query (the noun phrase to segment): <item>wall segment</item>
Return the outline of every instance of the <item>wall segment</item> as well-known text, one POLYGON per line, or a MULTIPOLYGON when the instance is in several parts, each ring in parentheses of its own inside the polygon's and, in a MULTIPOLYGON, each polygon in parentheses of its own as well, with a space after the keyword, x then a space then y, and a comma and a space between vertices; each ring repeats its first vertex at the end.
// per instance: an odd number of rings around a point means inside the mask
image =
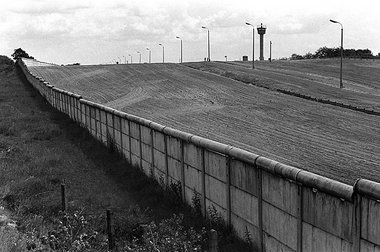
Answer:
POLYGON ((220 143, 181 131, 83 99, 78 95, 55 87, 32 74, 21 59, 18 64, 28 80, 49 103, 85 128, 98 140, 120 152, 127 161, 143 170, 146 175, 152 176, 163 185, 177 184, 181 190, 183 200, 191 205, 197 197, 203 214, 207 215, 209 209, 216 209, 228 225, 232 225, 240 236, 244 238, 248 232, 255 248, 260 251, 380 251, 380 183, 362 179, 352 186, 262 157, 238 148, 220 143))

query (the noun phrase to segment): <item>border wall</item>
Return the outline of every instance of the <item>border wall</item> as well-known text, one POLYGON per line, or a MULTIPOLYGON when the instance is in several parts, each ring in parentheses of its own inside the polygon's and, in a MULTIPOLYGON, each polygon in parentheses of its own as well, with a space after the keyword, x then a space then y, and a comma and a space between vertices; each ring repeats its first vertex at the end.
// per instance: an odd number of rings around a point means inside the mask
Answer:
POLYGON ((242 239, 249 231, 255 250, 262 251, 359 251, 371 252, 380 251, 380 184, 369 180, 360 179, 352 186, 268 159, 235 147, 227 145, 184 132, 83 99, 81 96, 55 87, 32 73, 21 59, 17 62, 31 85, 55 108, 68 116, 90 132, 93 136, 106 145, 113 145, 128 162, 141 168, 147 176, 152 176, 165 186, 175 182, 181 185, 182 199, 190 205, 195 194, 199 198, 203 215, 207 215, 209 207, 215 207, 228 225, 232 225, 242 239))

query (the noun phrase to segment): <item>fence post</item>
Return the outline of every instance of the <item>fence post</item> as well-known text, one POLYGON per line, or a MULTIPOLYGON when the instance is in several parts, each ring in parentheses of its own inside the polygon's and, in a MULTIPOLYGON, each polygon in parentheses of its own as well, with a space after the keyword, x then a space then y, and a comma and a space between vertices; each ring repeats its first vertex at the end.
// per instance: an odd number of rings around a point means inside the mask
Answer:
POLYGON ((108 209, 107 208, 106 213, 107 228, 108 240, 108 246, 109 250, 113 250, 115 246, 115 243, 113 235, 112 217, 112 214, 110 210, 108 209))
POLYGON ((182 201, 185 202, 186 202, 186 194, 185 189, 186 191, 185 180, 185 173, 184 156, 184 144, 185 144, 183 140, 180 140, 181 159, 181 181, 182 201))
POLYGON ((138 126, 139 132, 139 144, 140 160, 140 168, 145 174, 143 167, 143 160, 142 147, 142 143, 141 124, 138 124, 139 128, 138 126))
POLYGON ((85 123, 83 111, 84 104, 83 103, 79 101, 80 109, 80 123, 81 127, 85 128, 84 127, 85 123))
POLYGON ((119 149, 120 154, 123 159, 125 158, 123 148, 123 134, 122 127, 123 129, 122 124, 122 118, 123 117, 119 116, 119 127, 120 139, 119 144, 120 142, 120 151, 119 149))
POLYGON ((353 247, 352 251, 355 251, 360 252, 361 229, 361 210, 362 199, 361 195, 357 192, 357 184, 360 179, 357 179, 353 187, 353 202, 354 206, 353 217, 353 231, 352 229, 353 235, 353 247))
POLYGON ((65 113, 70 116, 68 110, 69 112, 69 106, 68 95, 65 93, 64 97, 66 106, 65 109, 65 113))
POLYGON ((61 91, 58 91, 59 106, 59 111, 62 112, 63 112, 63 93, 62 95, 61 91))
POLYGON ((72 96, 67 94, 68 104, 68 114, 70 119, 74 119, 72 117, 72 96))
POLYGON ((73 96, 73 100, 74 106, 73 104, 74 110, 74 119, 77 123, 79 121, 78 118, 78 102, 79 98, 75 96, 74 98, 73 96))
POLYGON ((297 187, 298 195, 298 200, 297 205, 298 203, 297 209, 298 213, 297 224, 297 252, 302 252, 303 234, 303 198, 302 185, 300 184, 299 183, 297 187))
POLYGON ((209 252, 217 252, 218 248, 218 235, 216 230, 212 229, 211 228, 209 235, 209 252))
POLYGON ((90 135, 92 135, 91 120, 91 109, 90 105, 86 104, 88 114, 89 115, 85 117, 88 118, 87 121, 87 128, 90 133, 90 135))
POLYGON ((206 181, 205 163, 205 152, 204 148, 201 149, 201 153, 202 171, 202 179, 201 184, 202 188, 202 202, 201 200, 202 208, 202 213, 205 218, 207 214, 206 205, 206 186, 205 179, 206 181))
POLYGON ((257 170, 257 183, 258 201, 258 205, 259 231, 259 242, 258 251, 262 252, 266 250, 264 250, 263 231, 263 215, 262 211, 263 207, 262 196, 262 170, 255 165, 255 167, 257 170))
POLYGON ((52 94, 52 105, 55 109, 56 107, 56 93, 53 88, 54 88, 53 86, 51 90, 52 94))
POLYGON ((100 110, 96 108, 94 108, 95 112, 94 120, 95 124, 95 138, 98 138, 98 131, 99 133, 98 124, 98 119, 97 121, 98 114, 97 116, 98 112, 98 110, 100 114, 100 110))
POLYGON ((131 141, 132 137, 131 136, 131 126, 129 118, 128 120, 128 129, 129 145, 129 161, 131 165, 132 163, 132 158, 131 141))
POLYGON ((165 170, 166 168, 165 175, 166 185, 168 188, 169 184, 169 174, 168 155, 167 138, 168 136, 164 133, 163 132, 164 136, 164 141, 165 147, 164 145, 165 153, 165 170))
POLYGON ((61 207, 63 212, 67 211, 66 210, 66 204, 67 200, 66 199, 66 194, 65 185, 63 182, 61 185, 61 207))
POLYGON ((230 176, 231 168, 231 164, 232 158, 229 156, 227 156, 226 165, 226 200, 227 200, 226 204, 227 212, 227 223, 230 228, 232 222, 231 219, 231 180, 230 176))
POLYGON ((155 172, 154 157, 154 131, 152 128, 150 132, 151 134, 151 164, 152 162, 151 170, 151 174, 154 179, 155 177, 155 172))
POLYGON ((99 109, 99 138, 101 143, 104 144, 103 139, 103 132, 102 127, 103 129, 102 114, 102 109, 99 109))
POLYGON ((79 98, 75 96, 74 98, 73 96, 73 100, 74 114, 74 121, 76 122, 80 121, 78 119, 78 100, 79 98))
POLYGON ((115 151, 118 151, 116 150, 117 148, 116 144, 116 140, 115 136, 116 134, 115 125, 115 115, 113 110, 112 115, 112 129, 113 133, 112 135, 113 139, 112 141, 114 145, 115 151))

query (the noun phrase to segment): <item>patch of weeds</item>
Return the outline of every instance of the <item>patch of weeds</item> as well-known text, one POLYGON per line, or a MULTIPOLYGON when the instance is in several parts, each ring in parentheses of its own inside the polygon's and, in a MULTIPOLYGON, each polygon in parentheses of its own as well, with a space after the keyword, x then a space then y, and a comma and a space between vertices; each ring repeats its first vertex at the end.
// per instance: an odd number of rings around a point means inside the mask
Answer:
POLYGON ((173 215, 172 218, 164 220, 157 224, 152 222, 143 227, 143 236, 139 239, 134 239, 129 243, 125 245, 124 250, 127 251, 201 251, 207 243, 207 233, 204 228, 197 232, 197 231, 192 228, 186 229, 183 225, 183 215, 173 215))
POLYGON ((192 202, 192 207, 193 213, 197 216, 201 216, 202 214, 202 209, 201 198, 201 194, 196 191, 194 187, 193 191, 193 195, 191 200, 192 202))
POLYGON ((40 242, 49 249, 60 251, 107 251, 107 238, 101 230, 95 230, 92 224, 100 222, 99 216, 85 215, 80 211, 75 211, 72 213, 60 213, 60 219, 64 219, 66 221, 55 220, 53 228, 47 232, 47 234, 40 236, 40 242))
POLYGON ((164 176, 160 175, 159 179, 158 180, 159 183, 162 188, 166 187, 165 186, 165 180, 164 176))
POLYGON ((126 240, 131 243, 134 239, 140 239, 143 235, 143 226, 149 223, 151 219, 151 211, 149 208, 141 209, 137 204, 135 207, 129 208, 127 212, 120 215, 114 215, 114 232, 116 240, 126 240))
POLYGON ((244 240, 248 245, 251 249, 253 246, 252 236, 251 234, 247 227, 246 225, 244 235, 244 240))
POLYGON ((233 228, 232 227, 227 225, 222 216, 220 212, 218 212, 215 206, 213 205, 212 205, 208 207, 208 213, 209 225, 210 229, 215 229, 218 233, 218 242, 219 246, 224 246, 224 244, 232 244, 234 240, 235 240, 237 236, 233 228))
POLYGON ((172 194, 177 201, 180 202, 182 201, 182 186, 180 181, 175 181, 177 182, 173 182, 169 184, 169 188, 168 189, 172 194))
POLYGON ((33 251, 45 251, 47 250, 43 250, 43 246, 37 238, 33 232, 21 233, 17 231, 17 229, 10 227, 5 227, 0 229, 0 251, 1 251, 23 252, 28 250, 33 251))
POLYGON ((225 223, 221 214, 219 213, 214 205, 212 205, 208 207, 208 216, 211 228, 218 230, 218 229, 222 229, 225 227, 225 223))

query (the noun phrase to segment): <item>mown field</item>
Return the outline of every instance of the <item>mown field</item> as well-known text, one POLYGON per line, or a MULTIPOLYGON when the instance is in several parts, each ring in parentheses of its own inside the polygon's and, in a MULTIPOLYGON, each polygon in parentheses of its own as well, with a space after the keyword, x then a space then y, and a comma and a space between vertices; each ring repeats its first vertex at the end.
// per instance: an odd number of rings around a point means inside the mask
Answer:
POLYGON ((245 82, 263 86, 274 90, 279 89, 306 95, 325 100, 352 105, 357 107, 380 112, 380 60, 344 59, 343 66, 343 89, 339 89, 340 67, 340 61, 337 59, 317 59, 313 60, 285 60, 269 62, 270 61, 255 62, 255 70, 252 70, 252 62, 202 62, 186 63, 186 65, 200 70, 206 71, 245 82))
MULTIPOLYGON (((359 177, 380 181, 379 175, 380 163, 380 117, 330 105, 322 104, 270 90, 177 64, 131 64, 125 65, 74 66, 67 67, 53 66, 39 66, 30 67, 31 71, 58 87, 77 93, 90 100, 188 132, 242 148, 275 160, 351 184, 359 177)), ((250 69, 245 66, 213 62, 211 63, 187 63, 193 67, 197 65, 217 69, 236 67, 243 74, 250 69)), ((361 101, 360 95, 371 95, 365 93, 345 90, 346 94, 339 92, 340 98, 349 101, 361 101)), ((275 83, 275 78, 257 76, 259 82, 266 78, 268 83, 275 83)), ((313 85, 339 90, 331 85, 314 83, 313 85)), ((379 99, 368 102, 368 106, 379 106, 379 99)), ((311 88, 308 92, 314 95, 317 89, 311 88)), ((286 71, 279 68, 278 72, 286 71)), ((377 72, 375 66, 372 72, 377 72)), ((307 85, 304 90, 309 90, 307 85)))

